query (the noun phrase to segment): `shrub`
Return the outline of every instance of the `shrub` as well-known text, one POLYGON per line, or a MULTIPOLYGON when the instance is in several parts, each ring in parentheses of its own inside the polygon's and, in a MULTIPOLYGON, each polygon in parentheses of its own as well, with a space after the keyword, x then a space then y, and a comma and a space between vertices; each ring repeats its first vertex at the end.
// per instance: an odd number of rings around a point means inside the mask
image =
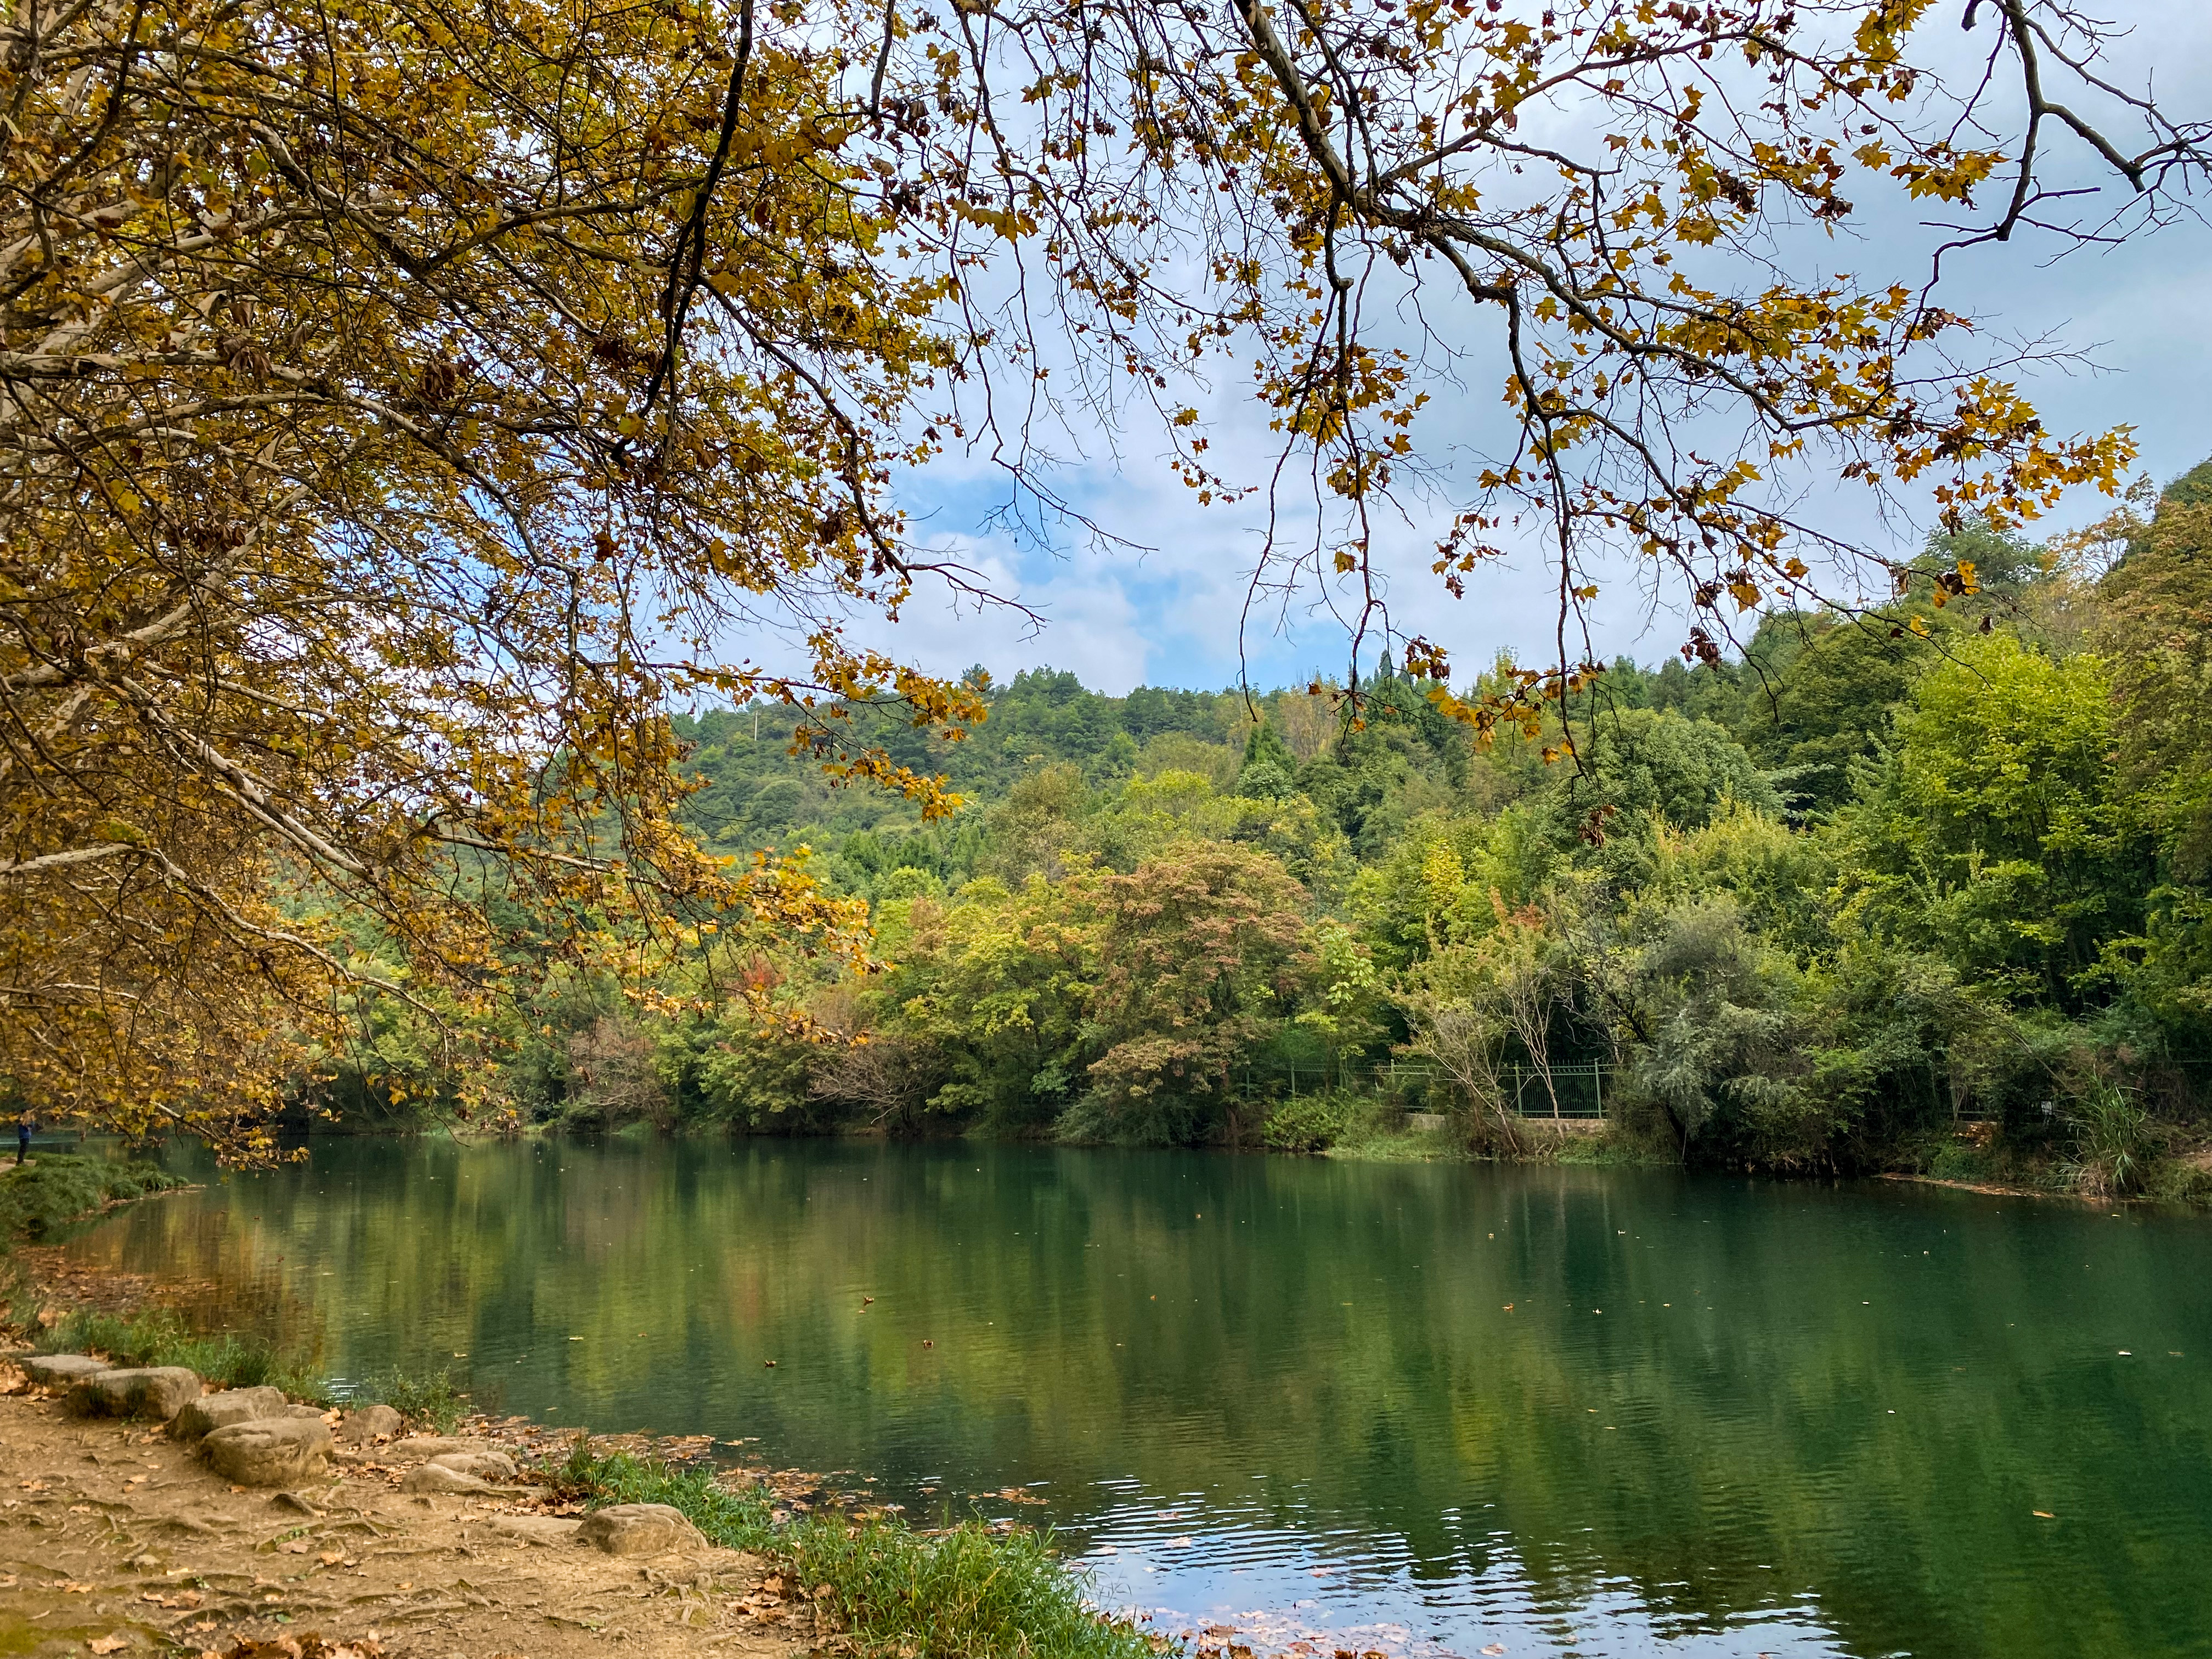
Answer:
POLYGON ((1932 1178, 1948 1181, 1973 1182, 1988 1180, 1990 1175, 1989 1160, 1979 1148, 1967 1142, 1954 1139, 1946 1141, 1937 1147, 1928 1161, 1925 1172, 1932 1178))
POLYGON ((149 1164, 118 1162, 102 1158, 45 1153, 32 1163, 8 1169, 0 1177, 0 1248, 18 1237, 42 1235, 52 1229, 97 1211, 111 1202, 132 1199, 181 1184, 177 1178, 149 1164))
POLYGON ((1281 1100, 1272 1107, 1259 1135, 1263 1144, 1273 1150, 1310 1152, 1325 1150, 1336 1143, 1352 1124, 1356 1103, 1342 1097, 1316 1095, 1281 1100))

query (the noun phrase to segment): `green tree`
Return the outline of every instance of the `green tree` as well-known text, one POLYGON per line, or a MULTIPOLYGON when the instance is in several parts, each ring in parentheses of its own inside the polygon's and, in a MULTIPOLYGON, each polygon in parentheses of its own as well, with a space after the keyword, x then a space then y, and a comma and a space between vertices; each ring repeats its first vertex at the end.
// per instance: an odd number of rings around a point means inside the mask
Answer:
POLYGON ((2124 550, 2095 588, 2096 617, 2089 632, 2108 664, 2121 712, 2114 732, 2122 779, 2159 839, 2159 869, 2146 899, 2143 930, 2129 979, 2131 1004, 2151 1023, 2157 1046, 2195 1058, 2212 1050, 2212 460, 2177 478, 2162 494, 2147 520, 2128 508, 2087 535, 2117 540, 2124 550))
POLYGON ((878 1030, 926 1044, 938 1055, 939 1070, 926 1109, 945 1117, 976 1121, 1003 1131, 1036 1127, 1065 1109, 1094 1049, 1085 1021, 1096 991, 1100 943, 1095 878, 1080 872, 1055 884, 1034 877, 1016 891, 991 878, 972 883, 949 905, 922 898, 889 909, 883 929, 884 947, 896 964, 872 995, 878 1030))
POLYGON ((1654 839, 1664 828, 1696 829, 1710 822, 1732 801, 1770 815, 1779 815, 1781 799, 1750 757, 1725 729, 1711 721, 1688 719, 1669 711, 1622 708, 1596 715, 1577 739, 1582 750, 1577 765, 1559 765, 1534 806, 1540 832, 1559 853, 1595 858, 1628 887, 1639 884, 1648 868, 1654 839))
POLYGON ((1811 818, 1834 809, 1850 797, 1853 763, 1873 754, 1887 732, 1892 709, 1905 697, 1932 647, 1925 636, 1882 619, 1792 615, 1764 623, 1750 651, 1739 726, 1744 744, 1771 774, 1795 816, 1811 818))
POLYGON ((1787 955, 1755 933, 1735 896, 1724 893, 1684 900, 1647 918, 1624 978, 1627 994, 1622 1003, 1635 1041, 1624 1085, 1632 1122, 1637 1108, 1658 1114, 1683 1156, 1703 1155, 1787 1167, 1815 1161, 1825 1152, 1829 1133, 1839 1123, 1832 1103, 1802 1086, 1808 1070, 1797 971, 1787 955))
POLYGON ((1271 724, 1263 719, 1254 726, 1247 739, 1237 786, 1238 794, 1255 799, 1273 799, 1291 793, 1295 787, 1292 777, 1297 763, 1271 724))
POLYGON ((2153 844, 2115 775, 2112 682, 2101 660, 2087 654, 2057 662, 2004 634, 1960 640, 1952 656, 1921 678, 1895 721, 1892 747, 1834 823, 1844 921, 1881 936, 1939 951, 1966 978, 1988 980, 2016 999, 2041 999, 2070 1013, 2102 999, 2111 990, 2107 943, 2137 932, 2154 874, 2153 844))

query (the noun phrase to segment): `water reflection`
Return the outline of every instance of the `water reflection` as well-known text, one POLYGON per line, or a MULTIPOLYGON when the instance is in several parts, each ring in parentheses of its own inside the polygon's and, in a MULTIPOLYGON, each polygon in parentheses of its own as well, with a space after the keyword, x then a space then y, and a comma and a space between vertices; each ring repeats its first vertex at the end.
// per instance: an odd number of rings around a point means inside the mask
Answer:
POLYGON ((390 1364, 465 1370, 480 1397, 556 1421, 752 1439, 773 1462, 850 1472, 923 1517, 948 1510, 1052 1521, 1096 1568, 1102 1596, 1156 1609, 1163 1625, 1264 1631, 1264 1647, 1431 1653, 2046 1655, 2212 1653, 2198 1581, 2212 1535, 2212 1398, 2204 1368, 2212 1231, 2200 1222, 1887 1186, 1836 1190, 1629 1171, 1361 1166, 1288 1158, 838 1144, 403 1145, 323 1142, 309 1168, 227 1182, 119 1214, 76 1247, 125 1267, 211 1281, 348 1373, 390 1364))

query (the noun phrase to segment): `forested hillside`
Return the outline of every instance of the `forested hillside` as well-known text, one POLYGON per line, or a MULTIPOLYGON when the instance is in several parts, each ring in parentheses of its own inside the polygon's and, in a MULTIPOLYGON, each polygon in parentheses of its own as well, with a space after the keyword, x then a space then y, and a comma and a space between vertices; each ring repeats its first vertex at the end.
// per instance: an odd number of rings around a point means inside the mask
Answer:
MULTIPOLYGON (((870 912, 878 968, 854 978, 798 955, 760 954, 741 988, 708 982, 678 953, 650 1009, 580 967, 514 1036, 500 1085, 512 1111, 588 1127, 640 1118, 782 1132, 877 1124, 894 1133, 987 1132, 1148 1143, 1249 1142, 1316 1148, 1405 1106, 1449 1112, 1473 1148, 1514 1152, 1521 1133, 1510 1101, 1597 1087, 1620 1144, 1691 1161, 1808 1171, 1904 1165, 2181 1194, 2211 1186, 2192 1151, 2212 1062, 2212 462, 2087 534, 2047 547, 1988 536, 1930 545, 1882 617, 1768 613, 1737 653, 1606 666, 1536 726, 1479 744, 1420 680, 1386 669, 1348 702, 1338 688, 1098 696, 1062 672, 968 677, 990 715, 961 743, 844 711, 903 765, 945 775, 963 807, 930 823, 894 794, 831 782, 793 743, 789 714, 751 707, 678 719, 690 823, 715 852, 811 847, 816 874, 870 912)), ((380 1079, 408 1069, 407 1022, 386 1021, 380 1079)), ((357 1106, 386 1085, 348 1068, 357 1106)))

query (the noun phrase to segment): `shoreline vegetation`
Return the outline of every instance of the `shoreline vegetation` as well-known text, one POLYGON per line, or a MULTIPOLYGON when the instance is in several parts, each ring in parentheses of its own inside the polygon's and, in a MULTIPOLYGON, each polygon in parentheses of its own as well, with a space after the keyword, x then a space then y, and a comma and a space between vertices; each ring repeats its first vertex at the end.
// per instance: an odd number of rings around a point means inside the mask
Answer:
MULTIPOLYGON (((683 826, 705 852, 738 863, 793 854, 865 941, 860 963, 800 937, 757 939, 733 967, 714 921, 653 936, 611 927, 595 952, 562 956, 519 921, 503 950, 516 996, 497 1012, 365 992, 347 1008, 351 1035, 298 1070, 285 1094, 291 1127, 962 1136, 1092 1145, 1255 1147, 1347 1157, 1622 1159, 1820 1178, 1898 1173, 2027 1190, 2212 1204, 2212 760, 2203 618, 2212 614, 2212 461, 2085 532, 2043 544, 1979 528, 1938 537, 1899 565, 1893 627, 1812 612, 1765 612, 1738 653, 1594 667, 1531 720, 1475 736, 1442 710, 1440 686, 1385 659, 1358 689, 1094 693, 1066 672, 965 682, 989 717, 955 744, 856 705, 840 712, 906 769, 943 777, 963 805, 933 819, 892 795, 831 787, 786 714, 762 703, 673 718, 683 826), (1554 1147, 1552 1114, 1607 1124, 1554 1147), (1449 1145, 1407 1138, 1407 1121, 1443 1119, 1449 1145)), ((365 932, 358 950, 401 976, 402 957, 365 932)), ((1499 663, 1468 695, 1511 678, 1499 663)))
MULTIPOLYGON (((174 1311, 153 1304, 129 1309, 49 1305, 19 1261, 11 1260, 5 1334, 9 1363, 40 1355, 85 1354, 118 1368, 181 1367, 219 1390, 272 1388, 298 1404, 354 1411, 388 1406, 414 1434, 490 1441, 492 1431, 534 1449, 520 1478, 541 1490, 546 1513, 576 1514, 628 1504, 663 1504, 679 1511, 708 1543, 763 1558, 799 1591, 846 1653, 901 1659, 1148 1659, 1176 1645, 1092 1606, 1083 1573, 1060 1559, 1049 1533, 972 1518, 921 1527, 800 1472, 717 1465, 696 1441, 656 1442, 526 1423, 477 1413, 449 1375, 371 1376, 338 1400, 308 1357, 286 1352, 249 1332, 197 1333, 174 1311)), ((34 1218, 9 1224, 0 1249, 179 1183, 149 1166, 50 1156, 0 1180, 0 1214, 34 1218)))
MULTIPOLYGON (((2161 1204, 2199 1212, 2212 1208, 2212 1137, 2172 1136, 2169 1152, 2142 1158, 2131 1184, 2120 1191, 2090 1180, 2063 1149, 2022 1152, 1996 1145, 1996 1125, 1971 1121, 1922 1138, 1905 1149, 1911 1161, 1896 1167, 1759 1170, 1757 1173, 1778 1180, 1875 1179, 1944 1187, 1998 1196, 2044 1198, 2095 1204, 2161 1204)), ((1607 1120, 1528 1118, 1521 1123, 1519 1146, 1509 1150, 1471 1138, 1463 1121, 1443 1115, 1440 1127, 1413 1127, 1402 1121, 1413 1115, 1357 1097, 1332 1103, 1322 1097, 1322 1109, 1341 1111, 1346 1126, 1340 1138, 1286 1145, 1267 1140, 1213 1144, 1199 1149, 1257 1155, 1316 1157, 1354 1163, 1488 1163, 1695 1170, 1671 1149, 1620 1133, 1607 1120)), ((711 1139, 953 1139, 974 1135, 900 1136, 878 1125, 849 1126, 800 1135, 763 1135, 725 1125, 659 1125, 637 1121, 614 1130, 599 1131, 558 1124, 511 1125, 485 1133, 444 1124, 368 1129, 320 1127, 324 1135, 403 1139, 423 1134, 447 1134, 464 1143, 491 1136, 675 1140, 711 1139)), ((1115 1145, 1026 1136, 1030 1142, 1080 1147, 1115 1145)))
MULTIPOLYGON (((1979 527, 1938 536, 1895 568, 1897 621, 1884 630, 1826 612, 1766 611, 1736 652, 1592 665, 1523 722, 1471 733, 1441 683, 1384 659, 1357 687, 1096 694, 1065 672, 964 679, 982 719, 957 743, 856 701, 835 713, 959 810, 930 817, 898 794, 833 787, 789 713, 760 703, 670 716, 659 755, 687 851, 805 889, 808 921, 701 902, 664 927, 584 907, 588 946, 542 925, 491 860, 451 872, 499 922, 476 998, 412 977, 405 942, 377 921, 293 896, 360 971, 323 1028, 271 1026, 290 1057, 264 1092, 198 1085, 168 1120, 250 1165, 314 1131, 957 1136, 1083 1145, 1252 1147, 1354 1158, 1620 1161, 1824 1178, 1901 1174, 2015 1189, 2212 1206, 2212 461, 2088 530, 2043 544, 1979 527)), ((52 1124, 71 1121, 26 1073, 0 1075, 0 1101, 52 1124)), ((1466 690, 1480 701, 1515 680, 1502 659, 1466 690)), ((81 1103, 82 1122, 153 1129, 81 1103)))
MULTIPOLYGON (((217 1389, 275 1389, 303 1406, 360 1413, 374 1404, 392 1410, 392 1432, 449 1437, 447 1443, 489 1446, 517 1455, 533 1514, 569 1516, 626 1505, 664 1505, 680 1513, 706 1542, 765 1560, 775 1583, 799 1586, 818 1633, 834 1632, 841 1651, 891 1659, 1143 1659, 1176 1649, 1171 1639, 1097 1608, 1082 1571, 1059 1558, 1049 1534, 979 1517, 924 1527, 808 1474, 717 1463, 709 1442, 590 1433, 480 1413, 449 1374, 367 1377, 338 1397, 309 1357, 283 1352, 252 1333, 198 1331, 161 1304, 50 1305, 11 1247, 7 1329, 14 1361, 34 1352, 92 1355, 116 1367, 183 1367, 217 1389)), ((1 1244, 10 1247, 183 1184, 151 1164, 50 1153, 0 1178, 1 1244)), ((1423 1161, 1473 1158, 1461 1125, 1388 1126, 1371 1113, 1324 1151, 1350 1159, 1423 1161)), ((1577 1163, 1654 1162, 1650 1154, 1613 1145, 1602 1125, 1545 1133, 1540 1124, 1512 1156, 1577 1163)), ((1901 1171, 1891 1176, 2007 1194, 2066 1196, 2054 1187, 2005 1187, 1901 1171)))

